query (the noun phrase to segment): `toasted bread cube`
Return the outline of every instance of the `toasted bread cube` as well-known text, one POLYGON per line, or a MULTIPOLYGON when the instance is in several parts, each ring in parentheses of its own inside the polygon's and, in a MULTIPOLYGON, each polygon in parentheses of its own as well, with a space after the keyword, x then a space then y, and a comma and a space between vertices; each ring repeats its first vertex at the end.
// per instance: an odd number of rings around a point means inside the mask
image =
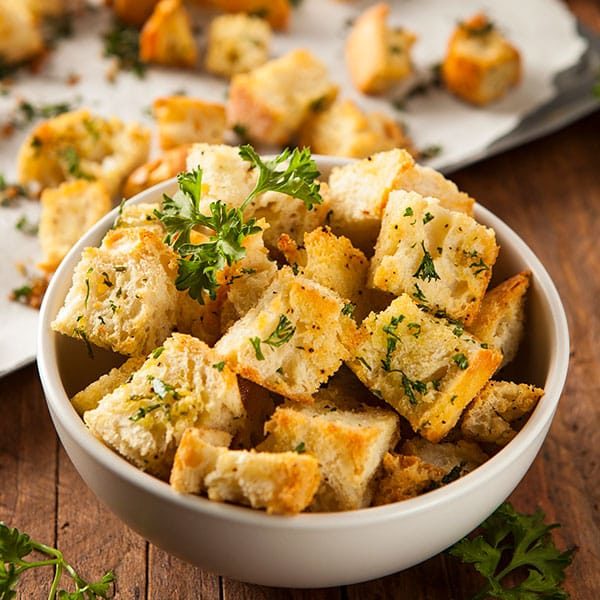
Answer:
POLYGON ((111 393, 118 387, 123 384, 131 377, 134 372, 138 370, 146 360, 144 356, 138 356, 126 360, 120 367, 114 368, 76 394, 71 399, 71 403, 81 417, 85 412, 96 408, 103 397, 111 393))
POLYGON ((40 242, 44 258, 40 267, 47 272, 53 272, 58 266, 70 249, 86 231, 111 209, 111 199, 103 185, 97 182, 91 182, 84 180, 77 180, 64 183, 56 188, 46 188, 41 195, 41 214, 39 228, 40 242))
POLYGON ((177 293, 174 282, 177 269, 176 254, 153 233, 140 228, 125 228, 108 231, 100 248, 86 248, 73 274, 73 281, 64 303, 52 325, 53 330, 128 356, 144 354, 156 347, 169 335, 175 323, 175 307, 177 293))
POLYGON ((413 429, 431 442, 438 442, 453 428, 467 404, 471 401, 495 371, 501 360, 501 353, 494 349, 482 348, 478 341, 457 326, 443 319, 436 318, 422 310, 404 293, 392 302, 386 310, 378 314, 372 313, 363 321, 359 333, 362 339, 358 346, 355 359, 347 364, 372 392, 387 402, 408 420, 413 429))
POLYGON ((391 193, 383 216, 381 230, 370 267, 369 280, 371 286, 396 294, 407 293, 433 313, 441 312, 468 325, 473 322, 491 277, 491 271, 499 251, 493 230, 478 223, 467 215, 443 208, 436 199, 424 197, 415 192, 397 191, 391 193))
POLYGON ((442 470, 446 480, 442 480, 442 483, 449 483, 448 479, 453 480, 473 470, 488 460, 488 456, 481 449, 478 444, 470 441, 460 440, 455 443, 433 443, 421 438, 414 438, 404 442, 400 451, 406 455, 416 456, 426 463, 442 470))
POLYGON ((9 65, 13 65, 30 59, 41 53, 44 49, 44 43, 41 30, 34 16, 25 3, 12 0, 0 0, 0 53, 1 61, 9 65))
POLYGON ((355 325, 351 318, 343 314, 344 301, 332 291, 306 278, 293 275, 292 270, 285 266, 277 275, 256 306, 232 326, 214 347, 218 353, 233 370, 243 377, 284 396, 302 402, 311 402, 313 393, 347 360, 352 356, 356 338, 355 325))
POLYGON ((150 17, 145 23, 140 34, 140 59, 145 62, 156 63, 169 66, 194 67, 197 61, 197 49, 189 16, 187 11, 181 0, 160 0, 156 5, 150 17))
POLYGON ((264 19, 275 29, 287 29, 289 18, 291 11, 291 6, 289 0, 209 0, 209 3, 221 10, 232 13, 246 13, 259 16, 264 19))
POLYGON ((114 12, 121 21, 130 25, 141 27, 151 15, 159 0, 113 0, 112 5, 114 12))
POLYGON ((304 452, 318 459, 323 480, 310 510, 323 511, 351 510, 369 506, 372 497, 374 477, 385 454, 398 440, 398 416, 391 411, 347 401, 339 405, 330 399, 320 399, 318 394, 313 405, 301 405, 289 402, 278 408, 264 427, 268 437, 260 448, 276 452, 291 451, 304 452))
POLYGON ((19 181, 24 184, 38 183, 42 188, 55 187, 68 180, 79 179, 96 180, 104 184, 111 197, 117 196, 124 181, 131 171, 147 160, 150 144, 150 130, 135 123, 125 124, 117 118, 106 119, 92 115, 89 111, 82 109, 63 114, 43 122, 34 128, 20 148, 18 159, 19 181))
POLYGON ((520 55, 517 49, 507 41, 485 14, 478 14, 457 26, 450 39, 445 59, 442 65, 442 74, 446 87, 459 98, 476 105, 483 106, 503 97, 509 89, 517 85, 521 78, 522 69, 520 55))
POLYGON ((461 430, 464 437, 470 440, 493 443, 502 446, 506 445, 518 432, 510 425, 531 412, 544 393, 544 390, 528 384, 519 384, 503 381, 489 381, 470 404, 464 414, 461 426, 461 430))
POLYGON ((503 360, 499 368, 503 367, 515 358, 523 335, 525 316, 525 300, 531 277, 531 272, 525 271, 514 276, 503 282, 485 294, 481 303, 479 311, 469 328, 470 332, 482 341, 502 351, 503 360))
POLYGON ((166 233, 164 226, 154 212, 160 209, 160 203, 141 203, 137 204, 123 203, 119 210, 119 212, 112 229, 135 228, 140 228, 154 233, 159 239, 163 239, 166 233))
POLYGON ((378 3, 368 9, 356 19, 348 36, 345 49, 346 63, 352 80, 356 88, 363 93, 376 94, 385 91, 395 84, 407 78, 413 72, 410 52, 412 46, 416 40, 416 36, 409 31, 402 29, 391 29, 386 23, 389 13, 389 5, 385 3, 378 3))
POLYGON ((238 73, 245 73, 262 65, 268 60, 271 31, 268 23, 263 19, 241 13, 218 16, 211 22, 208 33, 208 46, 204 64, 207 71, 228 78, 238 73))
POLYGON ((164 151, 185 144, 191 144, 195 142, 222 143, 226 126, 225 121, 225 107, 221 104, 206 102, 199 99, 182 96, 173 96, 155 99, 153 106, 158 125, 160 145, 164 151))
POLYGON ((351 100, 344 100, 335 103, 323 110, 313 112, 303 123, 300 131, 299 146, 304 147, 310 147, 314 154, 332 155, 356 158, 365 158, 377 152, 390 150, 394 148, 412 148, 412 142, 398 122, 381 113, 367 113, 363 111, 351 100))
POLYGON ((347 236, 366 254, 371 256, 381 225, 381 219, 391 191, 401 189, 418 192, 436 197, 444 207, 470 214, 472 210, 473 200, 440 174, 431 169, 417 165, 411 155, 405 150, 398 149, 378 153, 366 159, 332 169, 329 181, 329 195, 331 208, 330 221, 333 232, 347 236))
POLYGON ((138 467, 162 478, 168 477, 176 450, 185 430, 190 427, 201 427, 218 430, 227 434, 235 434, 243 419, 244 413, 235 374, 225 366, 218 364, 219 359, 207 345, 191 336, 174 333, 161 347, 155 349, 131 379, 103 398, 95 409, 84 413, 84 420, 94 435, 138 467))
POLYGON ((171 149, 163 153, 160 157, 145 163, 133 171, 126 180, 123 190, 123 197, 130 198, 151 187, 175 176, 186 169, 186 163, 187 155, 191 147, 190 145, 183 145, 171 149))
POLYGON ((274 144, 286 144, 297 131, 314 106, 326 106, 337 96, 337 87, 329 78, 326 66, 307 50, 297 49, 279 58, 272 60, 248 73, 237 74, 232 78, 227 107, 227 115, 229 126, 243 127, 248 137, 254 141, 274 144))

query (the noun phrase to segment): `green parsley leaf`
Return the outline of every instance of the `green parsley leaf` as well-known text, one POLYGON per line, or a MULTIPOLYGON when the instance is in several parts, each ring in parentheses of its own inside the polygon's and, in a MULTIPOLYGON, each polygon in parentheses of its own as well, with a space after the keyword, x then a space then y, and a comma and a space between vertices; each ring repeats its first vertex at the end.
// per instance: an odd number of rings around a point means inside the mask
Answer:
POLYGON ((294 334, 296 329, 288 318, 282 314, 279 318, 278 324, 274 330, 262 343, 266 344, 274 348, 279 347, 290 341, 294 334))
POLYGON ((407 217, 414 216, 414 212, 412 208, 413 207, 407 207, 405 210, 405 212, 403 214, 404 217, 407 217))
POLYGON ((299 454, 302 454, 306 452, 305 444, 302 440, 293 450, 299 454))
POLYGON ((164 351, 164 346, 160 346, 153 350, 151 354, 151 357, 157 360, 164 351))
POLYGON ((341 312, 341 314, 342 314, 346 316, 352 316, 356 307, 356 305, 350 302, 349 302, 345 304, 344 305, 341 312))
POLYGON ((144 407, 140 407, 133 415, 129 417, 129 420, 136 422, 142 419, 150 413, 156 410, 163 405, 159 403, 155 403, 144 407))
POLYGON ((138 78, 143 78, 145 74, 147 65, 139 59, 139 32, 135 27, 127 25, 117 20, 112 23, 112 28, 103 35, 104 47, 104 56, 109 57, 115 57, 118 61, 120 70, 131 70, 138 78))
POLYGON ((453 363, 454 362, 461 370, 465 370, 468 368, 469 364, 467 357, 462 353, 458 353, 452 356, 453 363))
POLYGON ((258 360, 265 360, 264 354, 262 352, 260 345, 261 345, 261 341, 259 337, 253 337, 248 339, 254 348, 257 361, 258 360))
POLYGON ((423 252, 423 257, 421 262, 417 270, 412 276, 424 280, 422 281, 439 280, 440 278, 436 271, 431 254, 427 250, 423 241, 422 240, 421 245, 423 252))
POLYGON ((26 215, 22 215, 19 219, 15 225, 15 228, 27 235, 35 236, 38 232, 38 223, 31 223, 28 219, 26 215))
POLYGON ((72 176, 78 179, 95 180, 94 176, 87 173, 82 170, 80 164, 80 159, 76 149, 71 146, 67 146, 61 153, 61 157, 64 162, 68 172, 72 176))
POLYGON ((217 370, 217 371, 222 372, 225 366, 225 362, 224 361, 220 361, 220 362, 214 364, 211 366, 217 370))

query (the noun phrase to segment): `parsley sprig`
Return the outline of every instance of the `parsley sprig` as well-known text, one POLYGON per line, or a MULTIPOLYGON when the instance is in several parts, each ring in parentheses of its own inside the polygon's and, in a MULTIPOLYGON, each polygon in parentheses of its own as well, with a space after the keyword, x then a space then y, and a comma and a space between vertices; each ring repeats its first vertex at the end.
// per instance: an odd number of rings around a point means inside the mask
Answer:
POLYGON ((30 569, 41 567, 50 566, 54 567, 54 575, 48 596, 48 600, 91 600, 99 598, 108 598, 111 586, 115 579, 114 574, 109 570, 98 582, 89 582, 83 579, 67 561, 59 550, 31 539, 29 535, 21 532, 15 528, 10 528, 0 521, 0 599, 9 600, 16 598, 17 594, 15 590, 21 575, 30 569), (75 585, 75 591, 69 592, 59 588, 63 574, 67 574, 73 581, 75 585), (45 556, 42 560, 24 560, 35 551, 45 556))
POLYGON ((277 348, 290 341, 294 334, 296 329, 288 318, 282 314, 279 318, 278 324, 270 335, 262 341, 259 337, 250 338, 250 341, 254 348, 257 360, 265 360, 264 354, 262 352, 261 347, 261 343, 272 347, 273 348, 277 348))
POLYGON ((510 503, 503 503, 481 526, 481 534, 473 538, 466 537, 452 547, 449 553, 463 562, 473 564, 475 568, 486 580, 485 585, 472 600, 483 600, 490 597, 499 600, 566 600, 568 596, 561 586, 565 578, 565 569, 572 561, 574 548, 563 552, 557 549, 550 535, 551 530, 559 526, 555 524, 547 525, 544 521, 545 515, 539 508, 532 516, 517 512, 510 503), (526 571, 526 577, 514 587, 506 587, 505 578, 516 571, 526 571))

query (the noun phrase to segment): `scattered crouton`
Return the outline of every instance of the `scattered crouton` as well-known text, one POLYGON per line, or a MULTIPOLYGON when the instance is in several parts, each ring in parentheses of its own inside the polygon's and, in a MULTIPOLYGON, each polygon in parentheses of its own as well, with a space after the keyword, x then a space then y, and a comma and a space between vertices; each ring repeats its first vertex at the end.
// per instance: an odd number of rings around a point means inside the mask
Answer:
POLYGON ((271 30, 266 20, 253 16, 240 13, 238 14, 222 15, 214 18, 209 27, 207 49, 204 63, 206 70, 217 75, 229 78, 238 73, 245 73, 262 65, 268 60, 271 37, 271 30))
POLYGON ((531 272, 525 271, 514 276, 503 282, 485 294, 481 303, 479 311, 475 319, 469 327, 469 331, 482 341, 502 351, 503 355, 503 360, 499 368, 503 367, 515 358, 523 335, 525 316, 525 300, 531 277, 531 272))
POLYGON ((25 3, 12 0, 0 0, 0 56, 3 63, 10 65, 14 65, 30 59, 40 54, 44 49, 44 44, 40 27, 29 8, 25 3))
POLYGON ((389 5, 385 3, 378 3, 368 9, 355 20, 346 42, 346 63, 352 80, 356 88, 363 93, 376 94, 385 91, 395 84, 407 78, 413 72, 410 51, 417 37, 409 31, 398 28, 392 29, 386 23, 389 13, 389 5))
POLYGON ((118 18, 123 22, 137 27, 141 27, 151 15, 159 0, 113 0, 112 5, 114 11, 118 18))
POLYGON ((445 59, 442 65, 442 74, 446 87, 461 99, 479 106, 486 105, 502 97, 513 87, 519 83, 522 73, 521 59, 518 50, 508 42, 486 15, 480 13, 457 26, 450 39, 445 59))
POLYGON ((70 249, 86 231, 111 209, 111 200, 103 184, 84 180, 76 180, 64 183, 56 188, 46 188, 41 195, 41 214, 39 228, 39 236, 43 254, 43 262, 39 265, 45 272, 54 272, 70 249))
POLYGON ((359 331, 361 338, 354 359, 348 364, 358 377, 372 392, 387 402, 408 420, 414 430, 431 442, 438 442, 454 427, 464 409, 495 371, 501 360, 500 351, 484 348, 460 327, 445 320, 436 318, 418 308, 408 295, 404 294, 392 302, 386 310, 378 314, 372 313, 364 320, 359 331))
POLYGON ((499 251, 493 230, 478 223, 468 215, 443 208, 435 198, 423 197, 419 193, 400 190, 390 193, 383 216, 381 228, 370 267, 369 282, 371 286, 396 294, 407 293, 433 313, 439 312, 470 325, 476 316, 491 277, 491 272, 499 251))
POLYGON ((275 29, 286 29, 288 25, 289 19, 291 12, 290 0, 208 0, 210 4, 221 10, 232 13, 245 13, 263 18, 275 29))
POLYGON ((513 439, 517 432, 511 425, 533 410, 539 399, 544 395, 544 390, 528 384, 519 384, 502 381, 489 381, 470 404, 464 414, 461 426, 461 430, 465 438, 481 442, 488 442, 503 446, 513 439))

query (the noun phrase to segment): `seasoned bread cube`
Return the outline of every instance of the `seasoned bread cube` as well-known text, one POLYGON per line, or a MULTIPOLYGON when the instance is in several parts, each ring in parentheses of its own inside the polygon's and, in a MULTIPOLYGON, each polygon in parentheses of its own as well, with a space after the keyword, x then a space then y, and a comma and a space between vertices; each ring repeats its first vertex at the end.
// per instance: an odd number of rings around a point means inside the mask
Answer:
POLYGON ((123 203, 119 210, 119 212, 112 229, 135 228, 140 228, 154 233, 160 240, 164 237, 166 232, 161 222, 155 214, 155 210, 160 209, 160 203, 141 203, 137 204, 123 203))
POLYGON ((225 109, 224 105, 184 96, 170 96, 156 99, 153 104, 154 112, 158 126, 160 145, 164 151, 185 144, 191 144, 195 142, 222 143, 226 126, 225 121, 225 109))
POLYGON ((111 200, 105 188, 101 183, 82 180, 69 181, 56 188, 46 188, 41 195, 41 214, 39 228, 39 236, 43 254, 43 261, 40 267, 47 272, 53 272, 58 266, 70 249, 86 231, 111 209, 111 200))
POLYGON ((467 439, 483 442, 494 443, 501 446, 506 445, 518 432, 510 425, 532 411, 539 399, 544 394, 544 390, 528 384, 519 384, 502 381, 489 381, 470 404, 464 414, 461 426, 462 435, 467 439))
POLYGON ((303 122, 300 132, 299 147, 310 147, 314 154, 332 155, 356 158, 365 158, 377 152, 390 150, 394 148, 412 148, 412 142, 404 130, 401 124, 382 113, 367 113, 363 111, 352 100, 342 100, 321 111, 313 111, 309 117, 303 122))
POLYGON ((246 13, 259 16, 265 19, 274 29, 287 29, 289 18, 291 11, 291 6, 289 0, 208 0, 210 4, 219 9, 231 13, 246 13))
POLYGON ((525 315, 525 297, 531 278, 531 272, 525 271, 514 276, 503 282, 485 294, 476 317, 469 327, 469 331, 482 341, 502 351, 503 360, 499 368, 503 367, 515 358, 523 335, 525 315))
POLYGON ((159 0, 113 0, 112 5, 113 9, 119 20, 130 25, 141 27, 151 15, 159 0))
POLYGON ((305 452, 317 458, 323 479, 311 508, 316 511, 352 510, 368 506, 372 498, 374 477, 384 455, 398 440, 398 416, 391 411, 348 401, 337 403, 328 398, 321 400, 318 394, 313 405, 299 405, 290 401, 278 408, 264 427, 268 436, 261 449, 278 452, 289 451, 305 452))
POLYGON ((176 290, 174 282, 177 269, 177 256, 154 234, 141 228, 125 228, 108 231, 100 248, 91 247, 85 249, 73 275, 73 281, 64 303, 52 325, 53 330, 120 353, 131 356, 147 353, 159 345, 171 332, 175 323, 176 290))
POLYGON ((133 171, 126 180, 123 190, 123 197, 130 198, 151 187, 175 176, 186 169, 186 163, 187 155, 190 149, 191 145, 181 145, 165 152, 159 157, 144 164, 133 171))
POLYGON ((297 131, 314 106, 325 106, 337 96, 337 87, 329 78, 325 65, 307 50, 297 49, 279 58, 272 60, 248 73, 239 73, 232 77, 227 108, 228 125, 242 127, 249 138, 258 142, 274 144, 286 144, 297 131))
POLYGON ((346 63, 352 80, 356 88, 363 93, 373 94, 380 93, 388 89, 393 85, 407 78, 413 72, 410 52, 412 46, 416 40, 416 36, 409 31, 402 29, 391 29, 386 23, 390 9, 388 3, 378 3, 368 9, 356 19, 348 36, 345 51, 346 63))
POLYGON ((0 62, 10 65, 14 65, 32 58, 44 51, 44 44, 41 30, 32 13, 24 3, 11 0, 0 0, 0 62))
POLYGON ((235 74, 248 72, 264 64, 268 59, 271 36, 271 29, 265 20, 257 17, 239 13, 240 14, 222 15, 212 20, 208 32, 208 42, 206 55, 204 63, 206 70, 212 73, 229 78, 235 74))
POLYGON ((111 197, 116 197, 125 179, 131 171, 147 160, 150 144, 150 130, 135 123, 125 124, 117 118, 106 119, 92 115, 88 110, 82 109, 63 114, 43 122, 34 128, 20 148, 18 159, 18 167, 19 179, 22 184, 39 184, 42 188, 55 187, 67 180, 80 179, 96 180, 104 184, 111 197))
POLYGON ((463 331, 461 327, 421 311, 408 295, 404 294, 392 302, 386 310, 378 314, 372 313, 364 320, 359 331, 361 338, 353 360, 347 363, 363 383, 375 394, 387 402, 408 420, 413 429, 431 442, 438 442, 453 428, 467 404, 472 400, 496 369, 501 360, 501 353, 494 349, 483 348, 476 339, 463 331))
POLYGON ((140 59, 145 62, 156 63, 169 66, 194 67, 197 61, 197 50, 190 19, 187 11, 181 0, 160 0, 156 5, 150 17, 145 23, 140 34, 139 42, 140 46, 140 59))
MULTIPOLYGON (((416 456, 426 463, 442 470, 444 475, 453 480, 472 471, 487 460, 488 456, 482 451, 478 444, 470 441, 460 440, 455 443, 432 443, 419 437, 405 441, 400 451, 406 455, 416 456)), ((450 483, 446 479, 443 483, 450 483)))
POLYGON ((218 430, 227 434, 235 434, 243 419, 244 413, 235 374, 225 366, 219 364, 219 359, 207 345, 191 336, 174 333, 161 347, 155 349, 131 379, 103 398, 95 409, 84 413, 84 420, 94 435, 138 467, 162 478, 168 478, 177 446, 188 427, 201 427, 218 430))
POLYGON ((111 393, 118 387, 123 384, 131 377, 134 372, 138 370, 146 360, 144 356, 138 356, 126 360, 120 367, 114 368, 76 394, 71 399, 71 403, 81 417, 86 411, 95 409, 102 398, 111 393))
POLYGON ((333 169, 329 181, 329 195, 331 208, 330 223, 334 232, 345 235, 367 255, 371 255, 381 226, 381 218, 391 191, 401 189, 418 192, 424 195, 431 195, 439 199, 442 206, 470 214, 473 206, 473 199, 458 190, 454 184, 432 169, 416 165, 411 155, 405 150, 396 149, 390 151, 378 153, 366 159, 333 169))
POLYGON ((490 103, 505 95, 509 89, 518 84, 521 78, 522 69, 520 55, 517 49, 507 41, 485 14, 478 14, 459 24, 450 38, 446 55, 442 65, 442 74, 446 87, 460 98, 473 104, 482 106, 490 103))
POLYGON ((236 373, 288 398, 303 402, 311 402, 313 393, 347 360, 352 356, 356 338, 355 325, 351 318, 343 314, 344 302, 332 291, 306 278, 293 275, 292 270, 285 266, 277 275, 256 306, 232 326, 214 347, 218 353, 236 373))
POLYGON ((416 192, 396 191, 389 195, 369 274, 369 285, 396 294, 407 293, 433 313, 440 312, 467 325, 473 323, 491 277, 491 272, 499 251, 493 230, 478 223, 468 215, 443 208, 436 199, 422 196, 416 192))

